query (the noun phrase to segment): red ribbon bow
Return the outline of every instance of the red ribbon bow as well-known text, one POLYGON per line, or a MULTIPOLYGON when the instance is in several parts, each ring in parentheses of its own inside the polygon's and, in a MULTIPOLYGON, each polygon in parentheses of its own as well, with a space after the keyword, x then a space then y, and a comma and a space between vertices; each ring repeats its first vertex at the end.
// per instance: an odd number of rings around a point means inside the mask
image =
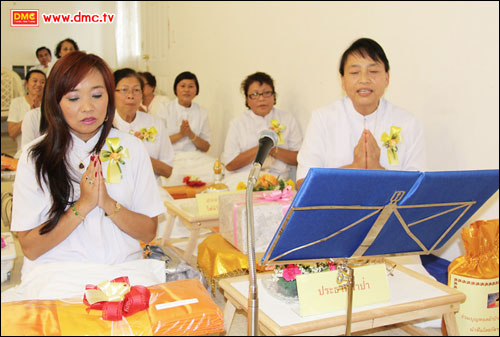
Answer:
POLYGON ((192 177, 190 176, 186 176, 183 178, 183 182, 187 185, 191 187, 200 187, 206 185, 206 183, 200 180, 191 180, 192 177))
MULTIPOLYGON (((85 294, 82 302, 88 306, 87 311, 94 310, 102 310, 102 319, 110 321, 120 321, 123 316, 127 317, 135 313, 147 309, 149 306, 150 292, 145 286, 132 286, 122 301, 102 301, 90 305, 85 294)), ((112 283, 125 283, 130 284, 128 277, 120 277, 110 281, 112 283)), ((91 289, 99 290, 99 286, 88 284, 86 286, 86 290, 91 289)))

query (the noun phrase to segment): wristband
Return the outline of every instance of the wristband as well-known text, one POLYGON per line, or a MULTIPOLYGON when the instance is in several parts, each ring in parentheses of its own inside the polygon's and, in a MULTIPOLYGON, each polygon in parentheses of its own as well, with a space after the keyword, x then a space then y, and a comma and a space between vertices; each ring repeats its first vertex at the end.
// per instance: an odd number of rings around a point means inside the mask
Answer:
POLYGON ((86 218, 83 216, 77 211, 75 203, 72 203, 71 205, 71 209, 75 215, 75 216, 79 217, 82 221, 86 218))
POLYGON ((196 139, 197 137, 196 133, 193 138, 190 138, 190 139, 193 143, 196 139))
POLYGON ((121 206, 119 202, 116 202, 114 211, 109 215, 106 214, 107 217, 113 217, 121 208, 121 206))

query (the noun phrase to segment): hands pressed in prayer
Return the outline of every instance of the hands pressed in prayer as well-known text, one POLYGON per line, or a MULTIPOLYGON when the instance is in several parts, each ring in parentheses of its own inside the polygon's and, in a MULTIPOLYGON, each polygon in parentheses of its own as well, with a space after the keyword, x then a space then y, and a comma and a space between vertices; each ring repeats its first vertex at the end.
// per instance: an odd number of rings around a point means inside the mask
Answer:
POLYGON ((102 165, 98 155, 91 156, 91 160, 89 166, 83 175, 80 184, 81 192, 79 200, 82 208, 84 207, 91 210, 98 206, 104 209, 104 206, 110 198, 107 192, 104 178, 102 172, 102 165))
POLYGON ((365 129, 361 135, 358 143, 354 149, 354 159, 352 165, 353 168, 364 169, 384 169, 380 164, 380 149, 378 145, 376 140, 373 135, 369 130, 365 129))
POLYGON ((190 128, 189 121, 187 120, 183 120, 180 126, 180 132, 183 137, 188 137, 190 138, 192 132, 190 128))

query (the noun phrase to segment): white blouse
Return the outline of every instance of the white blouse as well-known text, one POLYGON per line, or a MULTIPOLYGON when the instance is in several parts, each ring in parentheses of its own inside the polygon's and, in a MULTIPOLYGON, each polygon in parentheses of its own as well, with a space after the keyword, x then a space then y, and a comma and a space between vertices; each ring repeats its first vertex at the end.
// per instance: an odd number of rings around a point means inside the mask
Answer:
POLYGON ((150 102, 149 106, 146 107, 148 113, 149 113, 156 116, 161 118, 164 120, 166 119, 167 109, 167 105, 169 104, 169 100, 167 96, 157 95, 155 94, 152 101, 150 102))
POLYGON ((21 135, 21 147, 24 148, 24 146, 40 136, 40 130, 41 112, 40 107, 33 109, 28 111, 25 116, 23 122, 21 129, 22 130, 21 135))
MULTIPOLYGON (((167 114, 165 119, 168 132, 169 137, 170 136, 179 132, 181 124, 183 120, 188 120, 191 130, 200 138, 210 143, 210 128, 207 111, 192 101, 191 107, 187 108, 179 104, 177 99, 170 102, 167 107, 167 114)), ((197 150, 197 148, 188 137, 185 137, 173 144, 174 152, 188 152, 197 150)))
MULTIPOLYGON (((100 207, 95 207, 69 236, 56 246, 33 261, 24 257, 23 274, 38 264, 60 261, 74 261, 107 264, 115 264, 141 258, 142 251, 139 241, 125 233, 113 223, 100 207)), ((156 186, 151 162, 142 142, 137 138, 112 128, 107 138, 117 137, 121 146, 128 150, 129 157, 121 159, 126 163, 120 165, 122 175, 119 183, 106 183, 106 188, 109 196, 130 210, 151 217, 155 217, 166 211, 156 186)), ((12 231, 27 231, 39 226, 48 220, 48 213, 52 204, 51 194, 47 185, 42 181, 43 191, 36 180, 35 162, 24 150, 18 164, 13 194, 12 231)), ((73 144, 67 158, 75 179, 73 183, 74 194, 69 201, 80 199, 80 181, 83 173, 90 162, 91 151, 99 139, 100 131, 86 143, 72 134, 73 144), (81 160, 85 166, 84 170, 77 168, 81 160)), ((111 161, 102 161, 104 178, 111 161)), ((31 142, 28 146, 40 141, 45 135, 31 142)), ((106 143, 102 150, 110 150, 106 143)))
MULTIPOLYGON (((7 121, 17 123, 22 122, 26 114, 31 108, 29 104, 26 100, 25 96, 20 96, 11 100, 10 108, 9 109, 7 121)), ((14 158, 19 158, 21 153, 22 145, 22 137, 20 133, 16 138, 17 147, 17 151, 14 158)))
POLYGON ((298 158, 297 180, 305 178, 310 168, 336 168, 353 163, 353 149, 358 143, 364 129, 370 130, 380 147, 380 165, 390 170, 425 170, 425 146, 423 128, 414 115, 393 105, 382 97, 377 110, 368 116, 363 116, 356 111, 350 98, 345 97, 329 105, 313 112, 298 158), (390 135, 392 126, 400 127, 402 140, 398 145, 397 155, 400 163, 396 165, 389 163, 387 151, 381 138, 383 133, 390 135))
MULTIPOLYGON (((241 153, 246 151, 258 145, 259 138, 259 134, 262 130, 271 128, 271 120, 277 119, 279 123, 285 127, 281 132, 283 137, 284 144, 276 146, 293 151, 298 151, 302 143, 302 133, 299 125, 296 121, 292 114, 274 108, 264 117, 257 115, 251 110, 244 111, 243 114, 235 118, 230 122, 224 146, 223 160, 225 164, 229 163, 241 153)), ((268 159, 273 159, 267 171, 272 174, 286 180, 289 176, 290 166, 279 160, 268 156, 268 159)), ((235 173, 249 171, 252 165, 250 164, 232 172, 235 173)))
POLYGON ((149 156, 153 158, 161 161, 170 166, 173 166, 174 153, 171 142, 165 129, 162 120, 158 117, 152 115, 141 111, 137 111, 135 119, 130 123, 129 123, 122 119, 116 110, 113 125, 118 129, 124 132, 134 135, 144 129, 148 131, 153 127, 155 128, 157 132, 154 136, 154 138, 144 139, 142 141, 146 147, 149 156))

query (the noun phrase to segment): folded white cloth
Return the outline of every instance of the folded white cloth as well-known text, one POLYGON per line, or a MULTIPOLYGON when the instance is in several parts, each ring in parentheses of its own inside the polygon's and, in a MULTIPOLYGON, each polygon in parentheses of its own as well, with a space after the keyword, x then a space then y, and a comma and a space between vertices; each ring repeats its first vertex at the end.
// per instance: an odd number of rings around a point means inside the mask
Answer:
POLYGON ((48 300, 61 299, 75 297, 83 297, 86 285, 91 284, 96 285, 104 281, 111 280, 119 277, 128 276, 131 286, 135 285, 150 286, 155 284, 164 283, 166 279, 165 268, 165 264, 163 261, 151 259, 141 260, 129 261, 121 264, 111 265, 96 264, 77 262, 57 262, 39 265, 32 269, 28 274, 24 275, 20 285, 9 289, 1 293, 1 302, 6 302, 28 300, 48 300))

